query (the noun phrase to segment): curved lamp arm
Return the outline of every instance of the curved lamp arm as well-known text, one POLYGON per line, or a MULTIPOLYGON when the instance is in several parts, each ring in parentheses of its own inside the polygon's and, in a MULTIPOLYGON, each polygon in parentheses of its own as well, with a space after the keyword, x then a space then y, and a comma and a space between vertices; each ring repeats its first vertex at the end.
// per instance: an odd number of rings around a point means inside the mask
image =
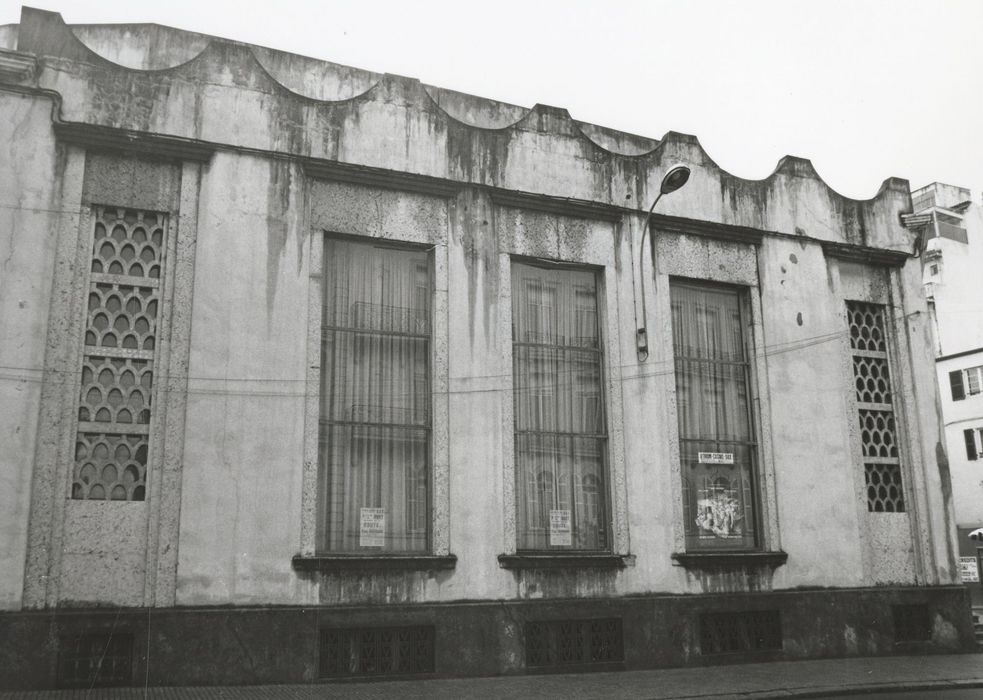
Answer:
POLYGON ((690 168, 683 164, 675 164, 667 171, 661 183, 659 192, 646 214, 640 245, 639 262, 641 305, 641 317, 639 326, 636 332, 636 349, 639 362, 645 362, 648 357, 647 330, 647 317, 644 268, 644 254, 645 242, 650 226, 650 219, 656 205, 663 195, 676 191, 687 182, 690 174, 690 168))

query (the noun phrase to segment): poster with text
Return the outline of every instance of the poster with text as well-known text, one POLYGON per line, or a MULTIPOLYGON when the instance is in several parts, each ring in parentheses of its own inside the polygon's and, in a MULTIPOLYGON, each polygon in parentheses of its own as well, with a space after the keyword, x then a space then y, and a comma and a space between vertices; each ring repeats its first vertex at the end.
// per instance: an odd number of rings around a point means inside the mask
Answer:
POLYGON ((385 510, 382 508, 363 508, 360 509, 360 520, 359 543, 360 547, 383 547, 385 543, 385 510))
POLYGON ((979 573, 977 565, 977 561, 975 557, 960 557, 960 568, 961 580, 965 583, 974 583, 979 582, 979 573))
POLYGON ((571 515, 571 510, 550 510, 550 525, 549 542, 551 546, 572 546, 571 515))

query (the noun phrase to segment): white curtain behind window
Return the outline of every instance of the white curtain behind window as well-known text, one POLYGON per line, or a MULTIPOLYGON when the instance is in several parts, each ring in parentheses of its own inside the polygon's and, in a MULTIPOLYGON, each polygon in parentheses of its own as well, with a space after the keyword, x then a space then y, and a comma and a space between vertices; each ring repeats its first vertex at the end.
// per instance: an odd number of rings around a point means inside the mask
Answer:
POLYGON ((318 547, 323 551, 374 553, 381 551, 425 551, 428 546, 430 449, 430 306, 431 292, 428 255, 424 252, 392 249, 329 239, 325 241, 324 266, 325 303, 323 313, 321 419, 320 432, 322 530, 318 547))
POLYGON ((523 551, 562 548, 596 550, 608 547, 608 537, 605 453, 606 434, 601 377, 602 354, 598 326, 596 277, 593 272, 542 268, 517 263, 512 268, 514 400, 518 548, 523 551))
POLYGON ((754 448, 748 413, 748 370, 739 293, 735 290, 672 283, 671 300, 677 405, 683 485, 685 527, 688 548, 746 548, 754 546, 753 464, 754 448))

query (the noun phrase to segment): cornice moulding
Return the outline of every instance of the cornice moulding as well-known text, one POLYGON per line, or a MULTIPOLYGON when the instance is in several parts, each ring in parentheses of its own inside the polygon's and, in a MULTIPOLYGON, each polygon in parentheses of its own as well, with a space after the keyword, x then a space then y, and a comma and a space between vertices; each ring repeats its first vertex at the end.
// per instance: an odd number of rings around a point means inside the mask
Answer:
POLYGON ((68 122, 56 123, 52 124, 57 138, 63 142, 93 150, 105 150, 152 157, 201 162, 208 162, 216 150, 214 146, 199 141, 176 137, 88 124, 68 122))
POLYGON ((822 246, 825 257, 829 258, 872 265, 895 267, 903 266, 908 259, 913 257, 906 252, 893 250, 873 248, 848 244, 829 242, 823 242, 822 246))
POLYGON ((463 185, 446 179, 412 173, 326 160, 307 159, 302 161, 304 171, 308 176, 316 179, 357 184, 388 189, 392 189, 448 198, 456 196, 463 185))
POLYGON ((0 49, 0 83, 23 83, 35 75, 37 66, 36 58, 32 55, 8 50, 0 49))

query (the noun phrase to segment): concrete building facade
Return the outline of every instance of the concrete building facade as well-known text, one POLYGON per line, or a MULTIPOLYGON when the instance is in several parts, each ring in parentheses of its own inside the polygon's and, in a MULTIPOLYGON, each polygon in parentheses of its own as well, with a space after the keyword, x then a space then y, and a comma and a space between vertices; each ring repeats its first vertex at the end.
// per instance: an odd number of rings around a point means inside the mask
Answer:
POLYGON ((959 585, 950 481, 939 428, 931 329, 914 233, 901 224, 912 204, 907 182, 889 178, 871 200, 852 201, 829 189, 806 160, 787 156, 764 181, 744 181, 718 167, 692 136, 639 137, 576 121, 563 109, 540 105, 527 109, 312 59, 153 25, 67 26, 57 14, 25 8, 19 24, 0 28, 0 326, 0 434, 7 437, 0 477, 0 686, 293 682, 374 674, 498 674, 576 667, 639 668, 740 660, 954 650, 973 643, 965 588, 959 585), (689 167, 689 183, 661 201, 642 245, 647 209, 675 163, 689 167))
POLYGON ((914 213, 931 218, 927 224, 923 262, 923 278, 935 335, 935 348, 942 415, 953 483, 953 497, 957 527, 957 538, 962 578, 971 592, 974 608, 983 608, 983 587, 980 576, 983 546, 969 537, 970 533, 983 526, 983 470, 979 461, 983 456, 983 296, 979 273, 983 266, 983 209, 973 201, 969 189, 938 183, 912 191, 914 213))

